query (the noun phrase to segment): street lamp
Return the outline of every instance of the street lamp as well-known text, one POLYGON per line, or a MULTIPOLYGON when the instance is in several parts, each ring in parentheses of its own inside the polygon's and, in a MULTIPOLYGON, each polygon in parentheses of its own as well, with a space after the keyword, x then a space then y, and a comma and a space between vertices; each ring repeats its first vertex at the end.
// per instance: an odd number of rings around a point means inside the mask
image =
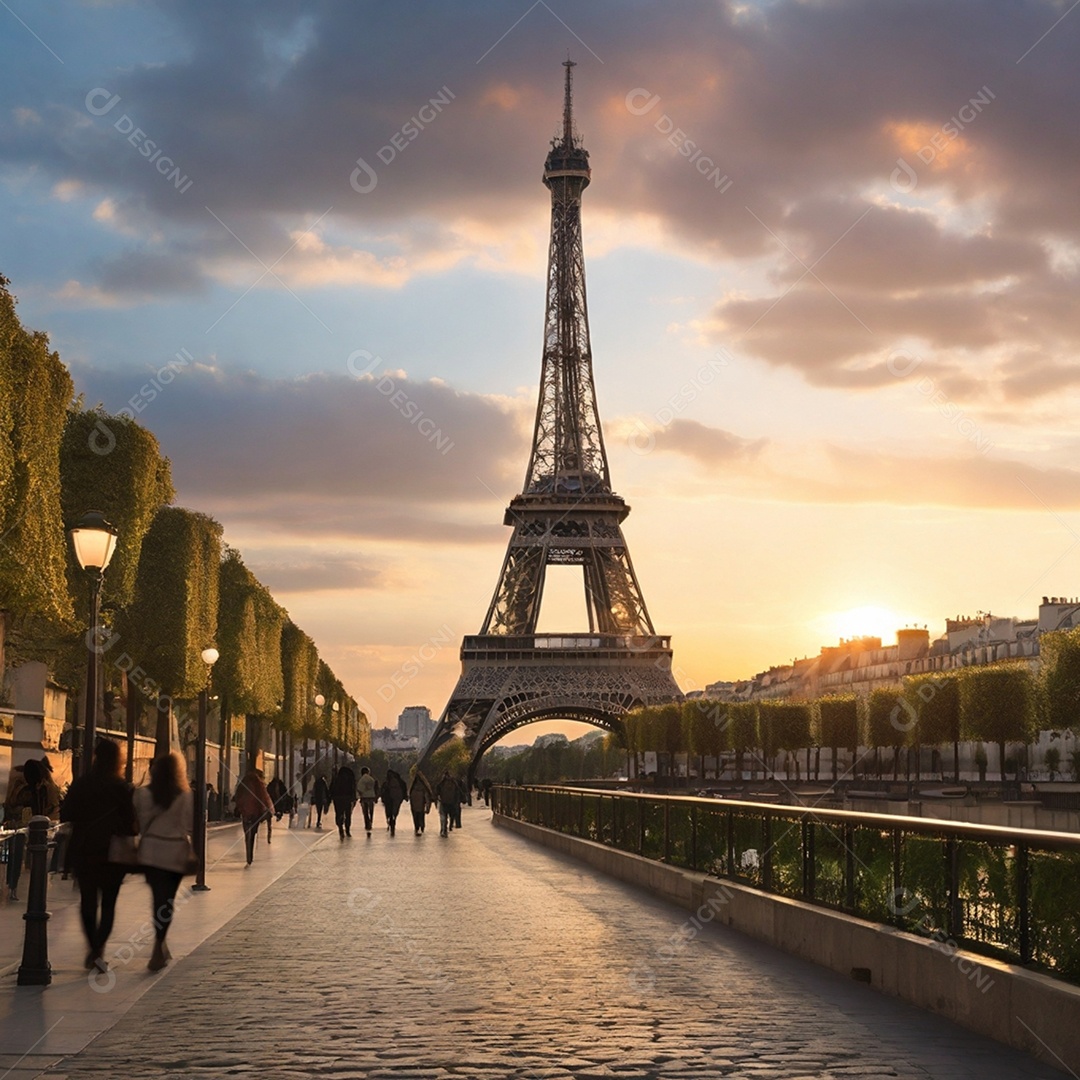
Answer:
POLYGON ((340 710, 339 702, 335 701, 332 704, 332 712, 335 714, 332 719, 331 729, 334 736, 333 751, 333 766, 336 771, 338 759, 338 743, 339 733, 337 729, 338 723, 337 715, 340 710))
MULTIPOLYGON (((318 733, 315 739, 314 757, 312 769, 313 778, 320 759, 320 739, 318 733)), ((317 707, 321 709, 325 705, 326 699, 322 693, 317 693, 314 698, 314 702, 317 707)))
POLYGON ((118 532, 99 511, 88 511, 68 529, 77 562, 90 579, 90 625, 87 637, 87 649, 88 655, 84 728, 81 749, 81 773, 89 773, 96 737, 96 713, 98 686, 99 632, 98 626, 100 603, 100 591, 104 571, 108 566, 115 550, 118 532))
POLYGON ((207 666, 207 678, 199 693, 198 704, 198 724, 196 746, 195 788, 196 792, 193 828, 193 842, 198 865, 193 891, 209 891, 205 881, 207 814, 206 779, 206 757, 208 692, 207 688, 212 667, 219 657, 218 649, 210 647, 201 651, 201 659, 207 666))

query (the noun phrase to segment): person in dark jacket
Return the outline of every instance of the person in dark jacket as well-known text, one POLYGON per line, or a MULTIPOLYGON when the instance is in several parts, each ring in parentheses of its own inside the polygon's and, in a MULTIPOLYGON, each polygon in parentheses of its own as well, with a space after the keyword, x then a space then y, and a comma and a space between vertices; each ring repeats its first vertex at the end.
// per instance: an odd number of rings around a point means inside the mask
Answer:
POLYGON ((347 835, 351 837, 351 822, 352 810, 357 798, 357 789, 355 775, 350 767, 344 766, 335 773, 331 795, 335 811, 335 819, 339 832, 339 837, 343 841, 347 835))
POLYGON ((459 812, 460 797, 460 789, 457 782, 448 771, 444 771, 436 790, 439 803, 440 829, 440 837, 447 837, 449 829, 453 828, 456 817, 459 812))
POLYGON ((418 770, 409 791, 409 799, 414 825, 415 835, 420 836, 425 830, 426 816, 430 809, 433 799, 431 789, 422 773, 418 770))
POLYGON ((117 898, 127 867, 109 862, 109 850, 113 836, 131 836, 138 832, 134 808, 132 787, 122 778, 122 748, 114 740, 100 739, 95 747, 90 772, 73 780, 61 806, 60 819, 72 825, 67 851, 67 864, 74 872, 80 891, 80 915, 89 950, 85 962, 86 969, 108 970, 103 954, 113 926, 117 898))
POLYGON ((330 806, 330 796, 329 787, 324 777, 318 776, 312 790, 311 805, 317 814, 316 829, 322 829, 321 821, 323 813, 330 806))
POLYGON ((388 829, 392 837, 395 835, 397 817, 402 803, 406 797, 406 790, 405 783, 399 773, 392 769, 388 769, 381 791, 381 800, 384 806, 388 829))
POLYGON ((280 777, 275 776, 267 786, 267 790, 273 802, 275 818, 280 821, 283 815, 289 812, 291 803, 285 783, 280 777))

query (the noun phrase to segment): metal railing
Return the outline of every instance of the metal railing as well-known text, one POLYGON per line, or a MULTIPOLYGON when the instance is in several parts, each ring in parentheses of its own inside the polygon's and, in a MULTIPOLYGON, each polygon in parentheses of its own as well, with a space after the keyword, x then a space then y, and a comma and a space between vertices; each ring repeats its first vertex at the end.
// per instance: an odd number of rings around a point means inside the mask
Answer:
POLYGON ((1080 978, 1080 835, 976 825, 949 821, 725 800, 542 786, 500 786, 494 789, 494 812, 676 866, 705 873, 919 934, 942 944, 1038 968, 1076 984, 1080 978))

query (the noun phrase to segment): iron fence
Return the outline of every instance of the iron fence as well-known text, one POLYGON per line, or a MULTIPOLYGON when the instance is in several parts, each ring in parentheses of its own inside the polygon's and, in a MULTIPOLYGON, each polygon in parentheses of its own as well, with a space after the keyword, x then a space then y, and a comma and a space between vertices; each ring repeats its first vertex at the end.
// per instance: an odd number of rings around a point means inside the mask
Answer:
POLYGON ((1080 978, 1080 836, 891 815, 553 786, 497 786, 493 792, 494 812, 676 866, 705 873, 903 929, 951 946, 1034 967, 1076 984, 1080 978))

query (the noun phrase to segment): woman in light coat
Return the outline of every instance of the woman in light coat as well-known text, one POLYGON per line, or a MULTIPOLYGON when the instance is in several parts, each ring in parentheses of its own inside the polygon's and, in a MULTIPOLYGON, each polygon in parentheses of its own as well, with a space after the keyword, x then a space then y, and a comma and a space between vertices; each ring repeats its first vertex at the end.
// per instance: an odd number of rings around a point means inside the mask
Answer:
POLYGON ((184 874, 190 872, 193 850, 191 839, 194 815, 194 799, 187 781, 183 758, 174 752, 158 758, 152 764, 149 784, 135 792, 135 807, 139 825, 139 860, 152 891, 153 901, 152 917, 155 929, 155 944, 147 969, 157 972, 171 959, 165 940, 173 915, 175 897, 184 874))

